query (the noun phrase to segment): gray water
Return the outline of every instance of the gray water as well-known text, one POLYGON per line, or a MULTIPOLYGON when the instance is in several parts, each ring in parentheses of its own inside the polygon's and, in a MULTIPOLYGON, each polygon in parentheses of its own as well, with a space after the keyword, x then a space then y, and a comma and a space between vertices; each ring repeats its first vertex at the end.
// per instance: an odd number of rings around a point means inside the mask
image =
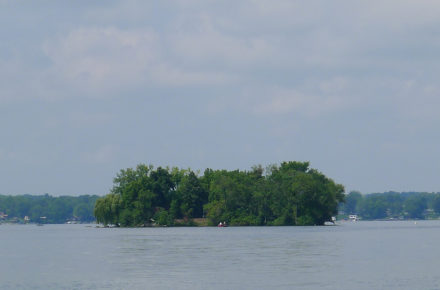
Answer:
POLYGON ((134 228, 126 229, 104 228, 82 225, 0 225, 0 289, 440 289, 440 221, 395 221, 391 222, 346 222, 336 226, 314 227, 254 227, 202 228, 134 228))

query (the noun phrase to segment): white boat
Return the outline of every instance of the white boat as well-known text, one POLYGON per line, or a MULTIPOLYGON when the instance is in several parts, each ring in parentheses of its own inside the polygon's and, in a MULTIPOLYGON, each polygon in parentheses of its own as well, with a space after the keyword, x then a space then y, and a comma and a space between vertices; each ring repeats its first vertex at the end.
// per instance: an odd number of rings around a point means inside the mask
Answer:
POLYGON ((354 222, 358 220, 358 216, 356 215, 349 215, 349 220, 354 222))

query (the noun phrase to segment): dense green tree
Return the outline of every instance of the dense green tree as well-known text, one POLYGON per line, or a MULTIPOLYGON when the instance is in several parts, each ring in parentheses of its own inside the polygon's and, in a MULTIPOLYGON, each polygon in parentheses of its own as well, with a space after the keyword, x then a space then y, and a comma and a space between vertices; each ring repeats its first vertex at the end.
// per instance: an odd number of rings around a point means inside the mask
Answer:
POLYGON ((387 212, 388 206, 386 200, 383 195, 377 194, 370 194, 361 200, 359 204, 359 214, 365 219, 383 219, 387 217, 387 212))
POLYGON ((172 177, 168 170, 160 167, 155 170, 151 171, 150 177, 151 181, 151 190, 154 194, 154 198, 153 202, 156 206, 166 208, 164 209, 169 209, 170 204, 171 200, 171 191, 175 188, 175 184, 173 182, 172 177))
POLYGON ((189 218, 197 217, 198 218, 203 216, 203 205, 208 202, 208 192, 204 188, 201 183, 199 179, 194 172, 190 171, 188 175, 184 176, 182 180, 180 185, 177 190, 177 194, 180 198, 180 212, 185 216, 189 218))
POLYGON ((81 220, 93 221, 94 219, 93 215, 91 215, 92 211, 91 213, 90 209, 87 204, 83 203, 79 203, 81 204, 76 205, 73 210, 73 216, 81 220))
POLYGON ((415 195, 408 198, 404 203, 404 208, 410 218, 423 218, 423 214, 425 210, 427 207, 427 202, 425 197, 419 195, 415 195))
POLYGON ((169 210, 171 201, 175 195, 175 189, 183 176, 179 170, 166 168, 160 167, 156 169, 150 165, 140 164, 134 169, 126 169, 119 172, 114 180, 114 185, 109 195, 99 200, 95 207, 95 215, 98 221, 107 224, 113 224, 117 226, 135 226, 148 225, 152 223, 157 213, 162 210, 169 210))
POLYGON ((211 226, 212 225, 216 225, 220 222, 227 220, 230 221, 230 220, 226 214, 226 211, 225 204, 224 200, 214 200, 204 205, 204 209, 207 213, 207 217, 209 218, 211 226))
POLYGON ((94 210, 94 214, 96 218, 97 222, 106 225, 110 224, 119 225, 120 221, 120 214, 122 207, 122 200, 120 195, 112 193, 104 197, 97 199, 94 210))
POLYGON ((346 196, 345 201, 345 203, 344 210, 346 214, 356 214, 357 212, 357 206, 362 199, 362 196, 360 192, 356 191, 352 191, 346 196))
POLYGON ((309 162, 283 162, 280 167, 272 166, 271 170, 271 174, 268 178, 270 183, 270 187, 272 191, 272 211, 277 218, 274 220, 274 224, 287 225, 299 225, 322 224, 326 221, 330 221, 332 216, 336 214, 338 203, 344 201, 344 189, 342 185, 335 184, 334 181, 326 177, 318 171, 313 169, 309 169, 309 162))
POLYGON ((432 209, 435 203, 435 199, 438 194, 434 194, 411 192, 400 193, 389 191, 391 192, 367 194, 363 196, 361 200, 357 204, 357 213, 364 219, 391 219, 407 217, 408 218, 424 218, 425 211, 428 207, 428 204, 432 209))
POLYGON ((154 223, 160 225, 173 225, 176 218, 182 218, 186 221, 196 218, 206 216, 212 225, 225 220, 232 225, 301 225, 322 224, 336 214, 338 204, 344 200, 343 187, 316 170, 309 168, 309 163, 292 161, 270 166, 265 171, 261 165, 255 166, 249 171, 235 170, 231 171, 206 169, 201 177, 189 169, 167 168, 139 165, 134 169, 121 170, 115 179, 111 194, 98 200, 95 207, 95 214, 99 223, 127 226, 136 226, 154 223), (116 197, 119 199, 115 210, 110 206, 116 197))
POLYGON ((440 214, 440 194, 437 194, 437 196, 436 194, 434 198, 433 196, 432 207, 435 212, 435 213, 440 214))
POLYGON ((54 197, 46 194, 44 195, 36 195, 0 196, 0 212, 7 214, 9 219, 18 219, 19 221, 23 220, 25 216, 29 217, 31 222, 40 222, 42 216, 46 217, 46 223, 64 223, 69 220, 75 219, 81 222, 90 222, 95 220, 93 213, 95 202, 98 198, 98 196, 93 196, 85 195, 77 197, 69 196, 54 197))

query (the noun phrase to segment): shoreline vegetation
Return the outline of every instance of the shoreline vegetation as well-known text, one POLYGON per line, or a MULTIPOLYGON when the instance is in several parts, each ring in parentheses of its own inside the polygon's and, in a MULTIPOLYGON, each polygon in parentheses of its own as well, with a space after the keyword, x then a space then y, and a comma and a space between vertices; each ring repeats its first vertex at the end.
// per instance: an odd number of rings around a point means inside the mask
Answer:
POLYGON ((384 220, 388 221, 393 220, 407 220, 440 219, 440 193, 416 192, 395 192, 391 191, 382 193, 378 193, 362 194, 357 191, 351 191, 346 197, 345 203, 340 204, 338 219, 342 219, 346 218, 350 215, 356 215, 363 220, 384 220))
POLYGON ((190 169, 164 168, 141 164, 134 168, 122 170, 116 176, 112 190, 107 196, 87 195, 78 196, 22 195, 0 195, 0 224, 55 224, 94 223, 114 227, 215 226, 225 222, 230 226, 322 225, 331 223, 333 215, 338 220, 347 220, 356 215, 356 220, 394 221, 401 220, 434 220, 440 218, 440 193, 414 192, 391 192, 364 194, 354 190, 345 196, 343 186, 335 183, 317 170, 309 168, 309 163, 292 161, 266 167, 256 166, 246 171, 235 170, 231 171, 207 169, 201 174, 190 169))
POLYGON ((296 225, 322 225, 326 222, 330 222, 337 213, 339 204, 344 201, 344 187, 315 169, 309 168, 309 162, 288 161, 277 165, 270 165, 264 168, 259 164, 246 171, 235 170, 231 171, 206 169, 201 176, 190 169, 169 168, 155 167, 151 165, 140 164, 135 168, 122 169, 114 179, 114 184, 110 193, 96 201, 94 212, 97 222, 106 226, 110 225, 119 227, 168 226, 215 226, 224 221, 230 226, 296 225))
POLYGON ((29 223, 46 224, 79 223, 90 223, 96 221, 93 215, 93 211, 96 201, 100 197, 96 195, 64 196, 54 197, 50 195, 46 194, 44 195, 18 195, 14 196, 8 195, 0 195, 0 223, 9 223, 24 224, 29 223))
MULTIPOLYGON (((212 227, 213 225, 209 223, 209 222, 208 218, 193 218, 191 219, 175 219, 172 225, 172 227, 212 227)), ((152 222, 152 223, 139 226, 125 226, 128 227, 134 227, 132 228, 141 227, 168 227, 171 225, 163 225, 152 222)), ((107 224, 105 225, 101 223, 99 223, 95 226, 98 228, 111 228, 120 227, 122 226, 111 224, 107 224)))

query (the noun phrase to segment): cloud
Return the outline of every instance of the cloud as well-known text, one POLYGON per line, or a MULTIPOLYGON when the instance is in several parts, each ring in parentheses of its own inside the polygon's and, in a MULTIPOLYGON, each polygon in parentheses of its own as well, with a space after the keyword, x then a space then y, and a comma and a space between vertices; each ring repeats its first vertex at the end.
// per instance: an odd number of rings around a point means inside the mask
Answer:
POLYGON ((109 163, 117 159, 117 156, 119 152, 119 146, 112 144, 106 144, 101 146, 96 150, 92 152, 83 153, 83 156, 84 162, 91 163, 109 163))
POLYGON ((6 103, 13 102, 16 100, 34 98, 36 95, 35 91, 39 91, 41 84, 35 76, 35 68, 26 63, 22 60, 18 58, 13 58, 6 60, 0 60, 0 103, 6 103))
POLYGON ((436 16, 440 6, 436 1, 370 2, 353 3, 341 0, 340 5, 323 2, 278 1, 270 4, 263 1, 249 0, 234 4, 199 1, 177 1, 174 5, 137 2, 133 5, 112 4, 105 7, 86 7, 78 10, 83 13, 76 26, 66 26, 54 33, 44 33, 35 39, 43 42, 43 58, 49 61, 47 65, 40 67, 20 61, 26 50, 13 47, 18 53, 16 58, 1 61, 0 75, 10 84, 17 83, 17 79, 25 74, 27 81, 20 86, 5 85, 1 89, 1 98, 23 96, 32 91, 34 96, 46 98, 59 98, 65 96, 85 96, 102 97, 110 95, 125 96, 127 92, 154 87, 175 87, 196 86, 203 87, 228 85, 233 89, 245 83, 250 87, 263 83, 298 90, 296 83, 302 81, 319 83, 333 74, 363 77, 392 73, 409 74, 408 66, 430 64, 429 69, 432 74, 438 62, 431 57, 438 50, 440 43, 432 37, 438 29, 440 22, 436 16), (165 7, 167 12, 161 22, 151 16, 165 7), (350 13, 340 12, 342 4, 350 13), (142 14, 148 15, 150 20, 142 20, 142 14), (117 21, 110 21, 118 13, 117 21))
POLYGON ((288 114, 293 113, 310 118, 315 118, 328 113, 334 113, 341 110, 346 109, 350 101, 343 97, 336 95, 329 95, 305 94, 294 89, 274 88, 265 92, 269 95, 260 100, 253 108, 254 113, 258 114, 269 115, 273 114, 277 115, 282 114, 288 114))
POLYGON ((47 73, 47 78, 53 78, 58 82, 87 94, 97 95, 107 93, 122 92, 133 88, 151 86, 176 86, 221 84, 235 80, 233 74, 211 71, 207 68, 191 69, 181 67, 176 63, 169 61, 169 57, 163 54, 165 50, 163 40, 152 29, 130 30, 124 30, 116 28, 80 28, 72 31, 65 36, 45 44, 44 49, 45 53, 52 61, 51 67, 47 73))
POLYGON ((70 124, 74 127, 80 128, 89 127, 104 126, 110 124, 114 116, 108 113, 100 113, 96 112, 92 113, 87 113, 83 111, 75 111, 70 113, 68 117, 69 121, 70 124))
POLYGON ((155 34, 151 31, 126 31, 115 28, 81 28, 72 31, 65 36, 45 44, 44 50, 53 63, 49 73, 69 84, 93 89, 108 88, 113 89, 120 85, 125 86, 136 84, 145 80, 145 71, 156 63, 160 52, 155 34))
POLYGON ((175 67, 166 64, 162 64, 155 67, 153 72, 151 72, 151 76, 154 84, 166 86, 168 85, 180 87, 191 86, 197 85, 203 87, 211 85, 218 85, 231 84, 237 80, 237 76, 232 73, 229 74, 220 72, 210 71, 206 72, 200 71, 189 71, 181 68, 175 67))
MULTIPOLYGON (((355 167, 387 177, 387 173, 372 168, 396 152, 387 164, 390 170, 399 171, 392 163, 402 164, 402 160, 440 164, 436 163, 440 104, 438 79, 440 64, 440 2, 435 0, 341 1, 249 0, 237 1, 186 0, 154 1, 136 1, 106 3, 76 2, 67 9, 61 4, 52 6, 53 13, 43 13, 45 9, 33 4, 12 4, 0 12, 4 25, 0 29, 3 41, 0 47, 0 103, 4 137, 0 157, 18 169, 28 168, 30 181, 33 172, 51 172, 56 165, 90 178, 93 167, 99 173, 122 164, 153 156, 157 162, 199 165, 209 159, 215 165, 237 166, 257 159, 314 158, 326 169, 342 162, 349 177, 355 167), (187 156, 194 148, 203 153, 208 148, 221 151, 204 156, 187 156), (232 152, 238 156, 232 162, 227 158, 232 152), (401 144, 405 150, 394 149, 394 144, 401 144), (371 154, 376 154, 376 162, 371 162, 371 154), (325 151, 321 140, 328 140, 325 151), (349 140, 343 147, 338 140, 349 140)), ((98 187, 95 177, 92 182, 76 185, 94 188, 98 187)), ((59 178, 59 191, 65 190, 66 179, 59 178)), ((372 187, 355 176, 361 187, 372 187)), ((4 166, 4 172, 10 172, 10 166, 4 166)))
POLYGON ((435 84, 430 81, 417 79, 403 80, 398 79, 392 84, 394 93, 387 98, 393 101, 394 106, 397 110, 402 119, 405 119, 413 123, 412 127, 417 124, 424 126, 428 125, 432 126, 436 122, 440 121, 440 116, 438 113, 440 106, 440 101, 439 97, 440 93, 440 88, 435 82, 435 84))
POLYGON ((243 70, 247 67, 264 63, 272 57, 280 53, 279 49, 267 39, 261 36, 255 36, 249 35, 245 36, 228 33, 215 26, 213 17, 204 16, 198 21, 200 22, 196 29, 186 30, 178 29, 178 33, 172 35, 168 38, 170 45, 169 45, 177 59, 189 66, 213 66, 221 69, 228 68, 243 70))

